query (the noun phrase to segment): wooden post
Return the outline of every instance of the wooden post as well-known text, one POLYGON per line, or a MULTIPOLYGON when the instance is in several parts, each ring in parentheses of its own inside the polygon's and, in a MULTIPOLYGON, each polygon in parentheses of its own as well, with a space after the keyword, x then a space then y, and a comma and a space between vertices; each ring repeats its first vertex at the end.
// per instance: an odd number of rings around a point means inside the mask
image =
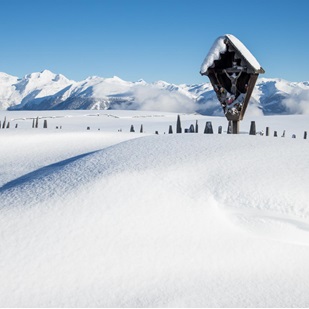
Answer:
POLYGON ((250 130, 249 135, 256 135, 256 128, 255 121, 251 121, 250 130))
POLYGON ((232 122, 230 119, 228 123, 227 134, 232 134, 232 122))
POLYGON ((274 131, 274 137, 277 137, 277 131, 274 131))
POLYGON ((222 134, 222 126, 219 126, 218 129, 218 134, 222 134))
POLYGON ((140 133, 143 133, 143 124, 141 124, 140 133))
POLYGON ((134 127, 135 126, 131 125, 130 130, 130 132, 135 132, 134 127))
POLYGON ((195 132, 194 127, 194 126, 192 123, 189 128, 189 132, 192 133, 194 133, 195 132))
POLYGON ((45 118, 43 128, 47 128, 47 120, 45 118))
POLYGON ((198 120, 196 120, 195 129, 195 133, 198 133, 198 120))
POLYGON ((239 134, 239 122, 237 119, 236 121, 232 121, 232 133, 235 134, 239 134))
POLYGON ((38 127, 39 116, 38 118, 37 116, 35 124, 35 128, 39 128, 38 127))
POLYGON ((269 136, 269 127, 266 127, 266 136, 269 136))
POLYGON ((10 122, 8 122, 6 128, 9 129, 10 127, 10 122))
POLYGON ((304 131, 304 139, 307 139, 307 131, 304 131))

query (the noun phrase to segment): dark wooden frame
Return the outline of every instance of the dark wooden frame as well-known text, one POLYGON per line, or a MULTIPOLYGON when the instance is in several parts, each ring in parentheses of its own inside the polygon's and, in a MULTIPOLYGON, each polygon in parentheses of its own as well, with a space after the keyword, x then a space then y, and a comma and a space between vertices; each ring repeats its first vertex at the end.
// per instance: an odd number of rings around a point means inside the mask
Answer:
MULTIPOLYGON (((215 89, 222 87, 231 93, 231 87, 232 85, 230 79, 227 77, 226 72, 231 73, 240 73, 239 77, 237 80, 237 90, 235 94, 236 100, 240 94, 244 94, 244 98, 241 109, 235 114, 233 114, 226 112, 225 115, 227 119, 233 122, 233 133, 238 133, 239 129, 238 121, 243 119, 245 113, 255 85, 258 77, 260 73, 265 73, 263 68, 255 69, 237 47, 233 43, 226 35, 224 43, 225 43, 227 47, 225 52, 221 54, 219 59, 214 61, 211 67, 210 66, 206 72, 200 74, 208 76, 212 85, 215 89)), ((222 105, 224 111, 226 111, 227 107, 222 105)), ((219 95, 217 91, 218 100, 219 99, 219 95)))

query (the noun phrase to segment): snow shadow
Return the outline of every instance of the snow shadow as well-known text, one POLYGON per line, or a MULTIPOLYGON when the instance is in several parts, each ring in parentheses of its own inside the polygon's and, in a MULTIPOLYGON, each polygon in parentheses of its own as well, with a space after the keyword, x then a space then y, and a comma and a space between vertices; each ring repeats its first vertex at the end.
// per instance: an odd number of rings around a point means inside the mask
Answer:
POLYGON ((14 189, 16 187, 32 181, 36 179, 43 178, 53 173, 57 170, 64 168, 65 166, 74 162, 78 160, 100 151, 101 150, 98 150, 86 153, 85 153, 59 162, 46 166, 24 175, 5 184, 1 187, 0 188, 0 193, 2 193, 8 190, 14 189))
POLYGON ((272 213, 264 209, 258 210, 247 210, 243 209, 241 212, 237 211, 228 211, 229 217, 232 223, 234 223, 236 226, 254 234, 259 237, 263 237, 289 243, 309 246, 309 223, 303 218, 297 218, 292 215, 276 213, 272 213))

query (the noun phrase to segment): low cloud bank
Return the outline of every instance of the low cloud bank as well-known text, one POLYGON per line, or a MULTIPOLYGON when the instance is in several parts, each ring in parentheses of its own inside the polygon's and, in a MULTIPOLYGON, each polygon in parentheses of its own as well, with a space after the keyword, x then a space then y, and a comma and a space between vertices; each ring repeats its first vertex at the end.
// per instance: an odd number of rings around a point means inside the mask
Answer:
POLYGON ((155 110, 169 112, 180 112, 191 113, 195 112, 198 108, 196 101, 179 92, 162 89, 150 85, 146 87, 144 86, 136 87, 134 90, 134 95, 136 104, 139 110, 155 110))
POLYGON ((309 90, 305 89, 299 90, 301 89, 295 89, 289 96, 289 97, 283 100, 282 99, 282 104, 286 107, 287 111, 291 114, 304 114, 308 115, 309 113, 309 90))

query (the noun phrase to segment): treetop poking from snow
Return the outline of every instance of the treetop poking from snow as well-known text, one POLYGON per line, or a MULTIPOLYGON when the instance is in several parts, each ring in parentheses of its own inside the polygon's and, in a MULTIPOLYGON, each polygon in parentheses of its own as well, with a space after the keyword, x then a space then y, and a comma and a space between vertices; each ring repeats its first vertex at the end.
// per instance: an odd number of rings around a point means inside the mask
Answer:
POLYGON ((225 43, 227 39, 242 55, 253 68, 255 71, 259 71, 263 70, 264 71, 259 63, 256 59, 247 48, 239 39, 234 36, 230 34, 226 34, 223 36, 221 36, 217 38, 206 57, 203 63, 202 64, 200 72, 201 74, 205 74, 210 67, 214 65, 214 60, 219 60, 221 56, 219 55, 225 53, 225 52, 227 48, 226 43, 225 43))

